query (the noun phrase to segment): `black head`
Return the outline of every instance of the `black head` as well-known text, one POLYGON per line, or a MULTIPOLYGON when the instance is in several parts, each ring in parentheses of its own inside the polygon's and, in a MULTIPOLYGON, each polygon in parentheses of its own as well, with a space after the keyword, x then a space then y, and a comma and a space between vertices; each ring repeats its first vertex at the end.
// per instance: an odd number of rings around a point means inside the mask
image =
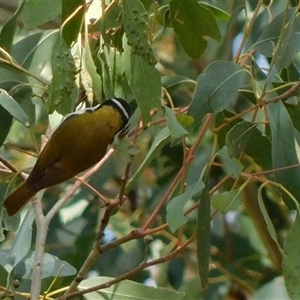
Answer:
POLYGON ((118 110, 122 116, 123 124, 122 128, 124 128, 128 122, 129 119, 131 115, 131 111, 129 106, 127 102, 124 99, 120 98, 111 98, 102 103, 101 106, 107 105, 112 106, 118 110))

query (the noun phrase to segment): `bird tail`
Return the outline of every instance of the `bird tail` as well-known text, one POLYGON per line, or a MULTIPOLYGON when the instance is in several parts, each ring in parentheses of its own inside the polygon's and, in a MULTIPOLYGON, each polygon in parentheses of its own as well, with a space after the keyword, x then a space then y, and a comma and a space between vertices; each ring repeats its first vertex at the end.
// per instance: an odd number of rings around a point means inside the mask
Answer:
POLYGON ((6 209, 9 216, 15 215, 18 212, 23 208, 30 199, 37 193, 29 189, 26 183, 26 181, 25 181, 15 189, 12 193, 7 196, 3 203, 3 205, 6 209))

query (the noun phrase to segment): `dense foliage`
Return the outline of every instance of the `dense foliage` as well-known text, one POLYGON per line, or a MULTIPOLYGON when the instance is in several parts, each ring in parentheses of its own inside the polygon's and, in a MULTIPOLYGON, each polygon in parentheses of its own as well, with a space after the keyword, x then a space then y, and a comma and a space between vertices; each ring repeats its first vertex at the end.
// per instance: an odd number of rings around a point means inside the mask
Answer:
POLYGON ((118 138, 101 162, 80 176, 41 192, 18 216, 8 217, 2 209, 2 230, 0 256, 0 288, 4 295, 35 299, 41 294, 47 299, 68 299, 78 296, 88 299, 104 299, 113 293, 115 299, 139 298, 158 299, 284 299, 300 297, 299 239, 300 223, 300 172, 298 154, 300 138, 299 74, 300 66, 300 1, 237 0, 211 1, 183 0, 119 0, 86 2, 82 0, 37 1, 19 1, 13 14, 2 27, 0 36, 0 200, 25 179, 47 137, 67 113, 93 105, 115 96, 125 98, 133 111, 127 136, 118 138))

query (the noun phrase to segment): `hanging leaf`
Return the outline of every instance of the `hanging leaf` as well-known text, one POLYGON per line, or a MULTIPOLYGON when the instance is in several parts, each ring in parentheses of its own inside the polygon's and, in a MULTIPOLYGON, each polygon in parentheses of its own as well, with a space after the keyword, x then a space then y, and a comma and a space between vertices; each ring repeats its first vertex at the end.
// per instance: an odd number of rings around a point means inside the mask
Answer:
POLYGON ((130 87, 139 106, 143 123, 146 126, 150 121, 150 113, 152 109, 160 107, 161 84, 160 75, 158 71, 147 63, 139 56, 131 52, 131 47, 126 46, 123 55, 123 60, 125 68, 125 73, 128 79, 130 87))
POLYGON ((170 10, 172 23, 174 30, 178 36, 179 42, 187 54, 193 59, 197 59, 205 50, 207 46, 207 41, 204 37, 208 36, 213 38, 218 41, 221 39, 221 34, 218 27, 215 16, 211 10, 198 3, 196 0, 170 0, 170 10))
POLYGON ((52 57, 51 62, 53 77, 51 85, 49 86, 50 90, 50 97, 47 104, 48 109, 51 114, 55 110, 64 115, 71 112, 74 107, 75 99, 70 96, 73 91, 75 79, 75 66, 74 61, 69 49, 60 34, 59 34, 52 50, 52 57))
MULTIPOLYGON (((300 180, 300 167, 291 167, 291 166, 299 164, 295 147, 295 142, 293 126, 291 119, 285 107, 282 102, 268 104, 268 113, 270 121, 271 134, 272 138, 272 152, 273 168, 275 169, 279 168, 290 167, 286 169, 274 172, 275 177, 277 182, 282 184, 286 188, 294 195, 298 202, 300 201, 300 188, 299 184, 300 180)), ((285 193, 281 193, 285 202, 290 208, 294 206, 290 198, 285 193)))
POLYGON ((210 227, 211 219, 211 205, 209 191, 209 184, 210 170, 205 170, 204 174, 203 179, 205 186, 201 193, 199 205, 198 210, 198 215, 197 222, 198 220, 197 243, 197 248, 198 270, 199 274, 201 283, 201 288, 204 289, 208 283, 209 263, 210 254, 211 238, 211 231, 210 227))
POLYGON ((198 193, 204 188, 204 184, 202 180, 199 180, 199 181, 187 187, 186 191, 182 194, 170 200, 169 204, 168 204, 166 209, 167 211, 166 219, 169 226, 172 232, 174 232, 188 221, 188 218, 183 214, 184 210, 184 206, 186 205, 188 201, 192 199, 192 197, 198 193))
POLYGON ((150 65, 154 66, 157 61, 148 39, 149 26, 148 25, 148 14, 143 4, 138 0, 133 1, 131 0, 124 0, 120 3, 122 3, 123 11, 123 15, 124 31, 127 38, 127 42, 132 48, 133 53, 141 57, 150 65))

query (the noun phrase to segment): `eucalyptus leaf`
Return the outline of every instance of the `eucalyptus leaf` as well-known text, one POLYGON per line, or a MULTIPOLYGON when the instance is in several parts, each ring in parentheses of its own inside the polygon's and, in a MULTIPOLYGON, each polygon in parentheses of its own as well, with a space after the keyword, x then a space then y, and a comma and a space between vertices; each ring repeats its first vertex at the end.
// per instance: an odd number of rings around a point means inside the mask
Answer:
POLYGON ((148 40, 149 25, 148 24, 148 14, 143 4, 139 0, 135 1, 127 0, 122 0, 124 30, 127 37, 127 43, 133 48, 133 53, 143 58, 144 61, 153 66, 157 63, 154 53, 148 40))
POLYGON ((22 12, 22 16, 26 27, 29 28, 35 27, 43 24, 51 20, 60 14, 61 10, 61 1, 58 0, 50 1, 49 1, 27 0, 29 1, 23 1, 25 2, 23 11, 22 12))
POLYGON ((268 57, 272 57, 275 62, 275 64, 279 70, 290 65, 293 55, 294 54, 300 51, 299 34, 300 36, 300 16, 298 15, 298 11, 296 7, 287 9, 273 19, 271 23, 268 24, 260 36, 257 41, 253 46, 253 48, 268 57))
POLYGON ((221 39, 221 34, 218 27, 215 16, 211 10, 200 4, 195 0, 170 0, 170 10, 172 23, 174 30, 178 36, 179 42, 187 54, 193 59, 197 59, 205 50, 207 46, 207 41, 203 38, 207 36, 211 37, 218 41, 221 39))
POLYGON ((200 180, 199 181, 187 187, 186 191, 182 194, 171 199, 166 209, 167 211, 166 219, 169 226, 172 232, 174 232, 188 221, 188 218, 184 216, 183 211, 185 206, 189 200, 191 200, 194 195, 198 193, 205 187, 203 182, 204 181, 200 180))
POLYGON ((296 299, 300 298, 300 274, 299 253, 300 251, 299 242, 300 218, 298 213, 294 222, 289 232, 284 245, 284 251, 285 255, 283 257, 283 274, 287 291, 291 299, 296 299))
MULTIPOLYGON (((25 217, 22 222, 15 238, 13 244, 9 250, 4 250, 0 257, 0 261, 3 267, 10 273, 24 258, 27 254, 29 252, 32 240, 32 225, 34 218, 33 208, 30 208, 27 212, 25 217)), ((20 218, 17 216, 13 216, 11 219, 20 218)))
POLYGON ((198 225, 197 236, 197 250, 198 270, 201 282, 201 288, 204 289, 208 283, 209 263, 210 254, 211 238, 211 204, 209 190, 209 186, 210 170, 208 169, 204 171, 203 181, 205 185, 204 189, 202 191, 200 198, 200 202, 198 208, 198 214, 197 221, 198 225))
POLYGON ((142 120, 145 127, 150 121, 150 113, 151 109, 160 107, 161 84, 160 75, 158 71, 154 67, 150 66, 146 61, 139 56, 133 53, 131 47, 126 46, 123 55, 123 60, 125 68, 125 73, 128 79, 129 85, 139 106, 141 113, 142 120))
MULTIPOLYGON (((76 269, 65 261, 59 259, 55 256, 45 252, 43 259, 42 268, 42 273, 41 277, 42 279, 50 277, 54 277, 59 276, 59 277, 70 276, 76 274, 76 269)), ((34 251, 30 250, 22 258, 22 260, 17 263, 13 268, 15 278, 19 278, 31 280, 33 272, 32 271, 35 266, 34 255, 34 251)), ((2 249, 0 252, 0 263, 10 272, 12 271, 11 264, 7 264, 9 258, 8 254, 10 250, 2 249)))
MULTIPOLYGON (((84 294, 84 298, 89 300, 96 299, 109 299, 120 300, 145 299, 145 297, 149 300, 160 300, 171 299, 178 300, 183 298, 183 294, 177 292, 177 291, 165 288, 156 288, 152 287, 136 282, 128 280, 124 280, 113 285, 103 289, 90 293, 84 294)), ((108 277, 97 277, 84 280, 79 284, 79 290, 83 290, 99 285, 104 284, 115 278, 108 277)))
POLYGON ((230 175, 234 178, 238 177, 242 171, 243 169, 243 165, 235 158, 230 157, 226 146, 225 146, 220 150, 218 151, 218 155, 220 156, 223 163, 224 163, 224 167, 230 175))
POLYGON ((170 132, 168 128, 163 128, 156 136, 146 156, 143 161, 140 165, 138 169, 128 182, 125 189, 125 193, 127 193, 132 189, 134 184, 144 170, 151 162, 161 151, 161 150, 166 144, 170 142, 171 138, 170 132))
POLYGON ((25 1, 24 1, 22 2, 21 2, 18 8, 11 18, 4 24, 1 30, 0 35, 0 46, 5 49, 10 54, 15 34, 17 27, 17 23, 19 16, 22 12, 24 5, 25 1))
POLYGON ((71 112, 73 110, 74 104, 75 99, 71 99, 71 94, 74 88, 75 72, 75 66, 74 61, 69 49, 59 33, 52 51, 51 63, 53 76, 52 82, 50 86, 50 98, 47 104, 49 112, 51 113, 55 110, 64 115, 71 112))
POLYGON ((192 101, 188 110, 188 114, 196 120, 195 125, 199 124, 206 113, 210 113, 219 112, 227 108, 236 98, 238 94, 238 89, 244 85, 248 76, 246 70, 240 66, 234 63, 226 61, 215 61, 207 67, 199 77, 198 77, 196 89, 192 101))
POLYGON ((8 94, 5 90, 1 89, 0 90, 0 106, 1 106, 6 110, 16 119, 24 125, 27 126, 29 126, 29 121, 28 117, 25 113, 24 111, 16 100, 8 94))
POLYGON ((102 79, 100 75, 98 74, 96 66, 92 57, 90 46, 88 42, 88 40, 86 40, 86 46, 84 52, 84 60, 86 68, 91 78, 92 82, 93 93, 94 93, 97 100, 100 104, 102 101, 102 79))
POLYGON ((184 136, 188 134, 188 133, 179 122, 176 117, 173 110, 171 108, 167 107, 165 107, 166 112, 167 124, 168 127, 173 138, 179 138, 184 136))
MULTIPOLYGON (((295 168, 291 166, 299 164, 295 146, 295 140, 293 126, 291 119, 285 107, 282 102, 278 102, 267 105, 270 123, 272 142, 272 153, 273 169, 287 168, 286 169, 274 172, 275 177, 277 182, 280 183, 294 195, 298 202, 300 201, 300 188, 299 184, 300 178, 300 167, 295 168)), ((289 197, 285 193, 281 193, 285 202, 290 208, 295 206, 294 205, 289 197)))
POLYGON ((217 208, 226 213, 227 212, 237 209, 240 204, 241 206, 242 200, 242 193, 241 195, 242 190, 238 189, 234 190, 228 191, 222 193, 214 194, 211 199, 213 208, 217 208))
POLYGON ((248 143, 251 139, 254 131, 257 125, 250 122, 245 121, 237 124, 227 133, 226 138, 226 144, 228 151, 229 155, 232 157, 238 157, 241 153, 246 147, 248 143))

